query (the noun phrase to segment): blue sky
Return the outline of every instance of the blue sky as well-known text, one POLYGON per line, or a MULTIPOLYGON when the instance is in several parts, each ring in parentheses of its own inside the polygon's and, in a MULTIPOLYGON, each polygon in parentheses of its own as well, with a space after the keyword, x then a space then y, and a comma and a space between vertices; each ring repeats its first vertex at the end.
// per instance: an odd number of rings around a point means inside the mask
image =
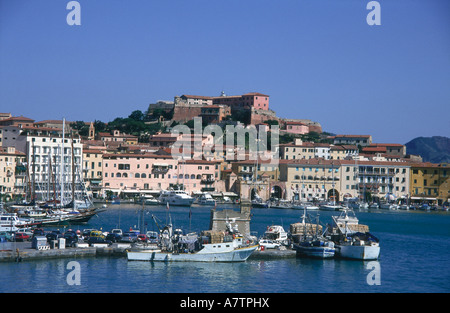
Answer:
POLYGON ((0 0, 0 111, 32 118, 36 120, 59 119, 109 122, 116 117, 126 117, 134 110, 146 111, 148 104, 160 100, 172 100, 175 95, 190 94, 216 96, 223 90, 231 96, 255 91, 270 95, 270 106, 280 117, 308 119, 320 122, 324 130, 341 134, 372 134, 374 142, 405 143, 418 136, 450 135, 450 0, 379 0, 381 7, 381 26, 369 26, 366 22, 368 0, 166 0, 162 1, 136 0, 79 0, 81 7, 81 26, 69 26, 66 22, 68 0, 0 0))

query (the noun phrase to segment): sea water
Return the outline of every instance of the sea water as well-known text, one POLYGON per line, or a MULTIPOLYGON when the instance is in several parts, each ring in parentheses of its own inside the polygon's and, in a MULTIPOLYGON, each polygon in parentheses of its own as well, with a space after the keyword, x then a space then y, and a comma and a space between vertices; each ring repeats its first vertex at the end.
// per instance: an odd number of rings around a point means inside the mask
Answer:
MULTIPOLYGON (((450 292, 450 212, 441 212, 371 210, 362 212, 355 212, 361 223, 369 225, 371 233, 380 239, 381 253, 378 261, 365 261, 334 259, 321 260, 302 258, 263 260, 250 259, 242 263, 159 263, 127 261, 126 257, 91 257, 87 258, 27 261, 16 263, 0 263, 0 292, 40 292, 68 293, 73 292, 106 293, 298 293, 408 292, 433 293, 450 292), (79 283, 73 285, 68 278, 73 268, 67 265, 72 261, 78 262, 79 283)), ((153 215, 159 227, 171 221, 175 228, 181 228, 186 232, 208 230, 211 207, 193 206, 189 209, 181 207, 146 206, 142 214, 140 205, 110 205, 105 212, 101 212, 85 225, 73 226, 72 229, 96 228, 107 232, 113 228, 136 229, 143 223, 147 230, 158 230, 153 215)), ((288 232, 290 224, 299 222, 303 212, 291 209, 252 209, 251 231, 261 236, 269 225, 282 225, 288 232)), ((331 223, 333 214, 338 216, 339 212, 315 211, 311 215, 319 214, 321 224, 331 223)))

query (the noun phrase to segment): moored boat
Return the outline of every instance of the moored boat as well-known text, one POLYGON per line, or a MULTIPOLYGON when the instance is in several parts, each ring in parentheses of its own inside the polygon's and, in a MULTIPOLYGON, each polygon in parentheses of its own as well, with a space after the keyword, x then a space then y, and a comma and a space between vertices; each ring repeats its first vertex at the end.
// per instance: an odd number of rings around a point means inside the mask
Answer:
POLYGON ((166 226, 162 231, 160 240, 159 249, 153 250, 132 250, 127 252, 127 258, 129 261, 176 262, 244 262, 258 248, 258 244, 249 244, 239 232, 229 224, 227 232, 216 234, 209 232, 209 236, 205 236, 208 232, 201 236, 191 234, 185 235, 174 235, 171 225, 166 226))

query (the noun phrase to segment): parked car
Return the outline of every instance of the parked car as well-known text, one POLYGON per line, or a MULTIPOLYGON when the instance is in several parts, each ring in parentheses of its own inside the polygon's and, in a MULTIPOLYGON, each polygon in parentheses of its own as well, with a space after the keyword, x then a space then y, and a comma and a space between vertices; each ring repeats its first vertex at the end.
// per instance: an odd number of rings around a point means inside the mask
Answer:
POLYGON ((22 241, 22 242, 30 240, 31 237, 27 234, 23 232, 16 232, 14 236, 14 240, 17 242, 22 241))
POLYGON ((32 230, 28 229, 20 229, 15 233, 24 233, 28 235, 29 237, 30 235, 30 240, 33 235, 34 233, 32 230))
POLYGON ((271 240, 263 239, 262 238, 259 242, 260 247, 261 246, 264 246, 265 249, 273 249, 277 248, 281 246, 282 245, 278 243, 271 240))
POLYGON ((106 240, 104 237, 96 236, 90 236, 87 242, 91 245, 94 244, 108 244, 108 245, 112 243, 110 240, 106 240))
POLYGON ((55 240, 59 240, 58 239, 63 237, 63 235, 59 230, 55 230, 51 232, 46 234, 47 241, 55 240))
POLYGON ((124 242, 133 243, 137 241, 137 234, 133 232, 124 232, 122 237, 121 242, 124 242))
POLYGON ((139 242, 148 243, 149 239, 145 234, 140 234, 138 235, 137 236, 137 241, 139 242))
POLYGON ((65 238, 66 242, 66 244, 65 242, 66 247, 76 247, 79 241, 79 239, 76 233, 77 232, 72 231, 68 231, 64 233, 63 238, 65 238))
POLYGON ((0 239, 1 237, 3 241, 11 241, 13 240, 13 236, 8 232, 0 232, 0 239))
POLYGON ((36 237, 37 236, 44 236, 46 235, 43 229, 39 228, 37 228, 33 230, 33 233, 32 238, 36 237))
POLYGON ((116 242, 120 242, 122 240, 122 236, 120 234, 116 233, 109 233, 106 237, 105 239, 110 241, 114 243, 116 242))

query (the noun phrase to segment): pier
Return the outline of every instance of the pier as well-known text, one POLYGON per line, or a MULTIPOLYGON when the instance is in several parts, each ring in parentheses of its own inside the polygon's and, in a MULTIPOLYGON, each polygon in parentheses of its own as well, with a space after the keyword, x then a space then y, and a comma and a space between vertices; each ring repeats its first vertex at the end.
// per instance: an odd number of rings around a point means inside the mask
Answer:
POLYGON ((8 249, 0 250, 0 262, 19 262, 29 260, 41 260, 50 259, 71 258, 96 257, 100 256, 117 257, 126 257, 126 250, 131 246, 129 245, 112 244, 108 246, 101 244, 90 246, 86 244, 80 244, 79 247, 72 248, 74 247, 60 249, 56 247, 52 249, 40 250, 31 247, 31 242, 18 242, 10 244, 8 249))

